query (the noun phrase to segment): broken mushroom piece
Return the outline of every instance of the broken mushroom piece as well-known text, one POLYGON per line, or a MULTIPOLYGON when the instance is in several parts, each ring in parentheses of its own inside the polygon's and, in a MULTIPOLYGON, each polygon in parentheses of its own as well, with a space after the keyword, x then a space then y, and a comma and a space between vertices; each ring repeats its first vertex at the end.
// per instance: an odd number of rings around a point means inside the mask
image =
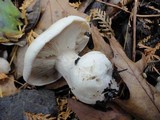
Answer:
POLYGON ((93 51, 81 56, 77 54, 85 47, 87 43, 89 38, 84 33, 89 32, 90 28, 88 24, 85 19, 77 16, 68 16, 58 21, 49 28, 35 39, 28 48, 25 55, 24 62, 23 76, 26 81, 30 84, 39 86, 47 84, 53 82, 58 79, 61 75, 65 78, 71 90, 76 97, 81 101, 88 104, 94 104, 98 101, 103 101, 106 97, 110 96, 114 97, 114 94, 118 94, 119 87, 118 86, 114 79, 112 79, 112 70, 113 70, 111 62, 106 57, 103 53, 97 51, 93 51))
POLYGON ((8 74, 11 68, 10 69, 10 65, 9 62, 5 59, 1 57, 0 58, 0 73, 3 73, 8 74))

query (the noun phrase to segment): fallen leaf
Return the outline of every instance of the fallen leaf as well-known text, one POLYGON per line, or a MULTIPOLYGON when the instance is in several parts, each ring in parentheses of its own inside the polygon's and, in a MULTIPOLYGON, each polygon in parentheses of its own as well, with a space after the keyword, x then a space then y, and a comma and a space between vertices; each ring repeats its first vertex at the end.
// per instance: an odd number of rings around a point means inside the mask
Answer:
POLYGON ((113 106, 113 105, 111 106, 113 110, 110 110, 106 112, 103 112, 99 110, 94 109, 93 107, 89 106, 77 101, 72 99, 68 99, 68 104, 69 108, 71 108, 76 114, 80 120, 131 120, 131 118, 125 113, 120 109, 116 107, 118 106, 113 106))
POLYGON ((119 104, 137 116, 143 119, 147 120, 156 119, 160 118, 160 103, 155 101, 154 93, 155 94, 157 94, 155 88, 154 88, 148 83, 146 81, 142 76, 142 72, 141 71, 136 65, 136 64, 129 59, 128 58, 125 54, 122 48, 118 42, 116 41, 114 37, 113 36, 110 40, 110 44, 114 53, 113 63, 119 68, 117 69, 126 69, 128 70, 121 73, 120 74, 122 78, 127 85, 130 91, 131 97, 130 95, 130 99, 124 102, 122 101, 117 101, 119 104), (149 109, 149 114, 145 114, 148 112, 149 109))
POLYGON ((29 31, 36 26, 37 23, 40 17, 41 13, 41 9, 40 2, 42 0, 33 0, 29 1, 28 0, 24 1, 22 8, 21 8, 23 12, 24 16, 24 17, 26 20, 25 21, 27 25, 25 29, 25 31, 29 31))
POLYGON ((9 76, 9 77, 5 79, 0 81, 0 89, 1 97, 8 96, 12 95, 18 92, 18 91, 14 84, 14 77, 13 76, 9 76))
POLYGON ((69 2, 65 0, 66 1, 62 0, 41 0, 41 3, 42 15, 38 24, 35 29, 36 33, 40 34, 41 33, 44 31, 55 22, 60 19, 66 16, 70 15, 74 15, 83 17, 87 16, 83 13, 79 12, 75 9, 69 5, 69 2))
POLYGON ((91 4, 95 1, 93 0, 86 0, 84 3, 83 1, 78 9, 77 7, 77 10, 83 13, 87 11, 85 10, 89 7, 87 6, 91 6, 89 5, 91 4))
POLYGON ((59 80, 55 82, 47 85, 46 86, 45 88, 50 89, 57 89, 62 87, 66 85, 67 85, 67 83, 63 77, 59 79, 57 79, 59 80))
POLYGON ((92 37, 94 45, 94 50, 100 51, 104 53, 109 59, 112 59, 113 57, 113 52, 110 46, 108 45, 110 44, 106 44, 106 43, 103 39, 99 32, 98 33, 98 29, 92 25, 92 31, 91 29, 92 35, 92 37))
MULTIPOLYGON (((112 48, 114 55, 112 62, 118 69, 118 70, 127 69, 126 71, 120 73, 121 76, 124 81, 128 87, 130 91, 130 99, 125 101, 119 100, 116 99, 115 102, 116 102, 123 108, 128 112, 129 112, 133 115, 139 118, 147 120, 155 120, 160 118, 160 101, 159 103, 160 97, 160 93, 157 92, 153 86, 149 85, 146 81, 142 76, 142 74, 141 69, 138 68, 136 64, 129 59, 124 52, 121 46, 116 40, 113 36, 109 39, 109 40, 111 48, 112 48)), ((99 41, 96 46, 100 45, 105 48, 98 49, 101 51, 102 50, 106 55, 106 56, 109 54, 106 54, 107 51, 104 52, 103 50, 106 50, 108 46, 109 45, 103 45, 103 46, 99 43, 103 42, 102 39, 99 39, 99 41)), ((92 27, 92 30, 95 32, 99 32, 95 29, 97 28, 92 27)))
POLYGON ((139 51, 136 53, 140 55, 140 59, 138 61, 137 60, 135 65, 139 68, 139 69, 142 74, 144 70, 147 65, 146 57, 145 56, 142 52, 139 51))
POLYGON ((0 20, 1 24, 0 35, 0 42, 2 42, 6 40, 7 40, 7 39, 11 41, 18 41, 18 37, 19 39, 22 35, 22 32, 17 29, 19 25, 19 28, 22 24, 19 19, 20 18, 20 14, 19 10, 15 7, 11 1, 12 0, 6 0, 4 1, 0 0, 0 11, 4 11, 2 12, 0 12, 0 20), (9 39, 7 38, 11 38, 9 39))

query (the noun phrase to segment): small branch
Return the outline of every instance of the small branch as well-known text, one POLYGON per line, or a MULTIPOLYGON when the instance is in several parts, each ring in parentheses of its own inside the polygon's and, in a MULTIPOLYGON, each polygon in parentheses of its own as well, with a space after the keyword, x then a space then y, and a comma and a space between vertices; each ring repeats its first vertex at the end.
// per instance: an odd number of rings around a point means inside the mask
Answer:
MULTIPOLYGON (((120 7, 117 5, 105 2, 104 2, 100 0, 95 0, 97 1, 112 7, 117 8, 126 12, 127 13, 131 14, 131 12, 122 8, 123 7, 120 7)), ((136 17, 141 17, 145 18, 154 17, 160 17, 160 14, 156 14, 148 15, 144 15, 136 14, 136 17)))
POLYGON ((133 43, 132 56, 132 60, 135 61, 136 51, 136 23, 137 15, 136 17, 137 12, 138 2, 138 0, 135 0, 135 4, 133 10, 133 43))
POLYGON ((138 14, 135 16, 144 18, 155 17, 160 17, 160 14, 147 15, 140 15, 138 14))
POLYGON ((104 2, 100 0, 95 0, 97 1, 107 5, 112 7, 117 8, 124 11, 128 13, 132 13, 131 12, 126 10, 121 7, 120 7, 117 5, 105 2, 104 2))

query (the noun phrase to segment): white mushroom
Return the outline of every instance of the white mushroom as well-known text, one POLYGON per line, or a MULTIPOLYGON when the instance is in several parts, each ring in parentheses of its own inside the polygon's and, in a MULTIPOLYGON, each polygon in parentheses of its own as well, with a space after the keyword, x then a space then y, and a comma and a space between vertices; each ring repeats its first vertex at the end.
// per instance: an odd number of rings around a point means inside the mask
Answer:
POLYGON ((8 74, 11 68, 10 69, 10 65, 9 62, 5 59, 1 57, 0 58, 0 73, 3 73, 8 74))
POLYGON ((89 26, 87 22, 83 18, 75 16, 69 16, 58 21, 49 28, 43 33, 35 40, 32 43, 27 50, 25 55, 24 64, 23 76, 25 80, 29 83, 33 85, 37 85, 38 86, 51 83, 55 81, 61 77, 59 73, 55 68, 55 64, 57 57, 57 56, 61 55, 64 51, 69 50, 67 49, 72 50, 78 53, 85 47, 88 41, 88 36, 84 35, 86 31, 89 31, 89 26))
POLYGON ((108 59, 103 53, 97 51, 93 51, 88 53, 81 57, 78 54, 87 44, 89 38, 84 33, 89 32, 90 28, 86 20, 80 17, 76 16, 68 16, 58 21, 49 28, 35 39, 28 48, 25 55, 24 63, 23 76, 26 81, 30 84, 35 85, 44 85, 53 82, 58 79, 61 75, 65 78, 74 95, 81 101, 88 104, 94 104, 98 101, 103 101, 105 98, 105 90, 109 89, 113 89, 117 91, 119 89, 114 79, 112 79, 112 70, 113 70, 111 62, 108 59), (54 76, 54 71, 56 71, 57 77, 54 76), (50 75, 47 80, 46 77, 47 75, 50 75))

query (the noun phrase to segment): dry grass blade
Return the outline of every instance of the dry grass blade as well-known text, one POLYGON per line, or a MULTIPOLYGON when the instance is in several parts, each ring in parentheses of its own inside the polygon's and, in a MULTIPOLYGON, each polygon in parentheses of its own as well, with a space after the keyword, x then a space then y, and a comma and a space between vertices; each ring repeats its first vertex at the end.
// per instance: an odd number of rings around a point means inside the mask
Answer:
POLYGON ((9 65, 11 65, 16 56, 17 50, 18 50, 18 46, 14 46, 10 55, 11 59, 9 63, 11 64, 9 65))

